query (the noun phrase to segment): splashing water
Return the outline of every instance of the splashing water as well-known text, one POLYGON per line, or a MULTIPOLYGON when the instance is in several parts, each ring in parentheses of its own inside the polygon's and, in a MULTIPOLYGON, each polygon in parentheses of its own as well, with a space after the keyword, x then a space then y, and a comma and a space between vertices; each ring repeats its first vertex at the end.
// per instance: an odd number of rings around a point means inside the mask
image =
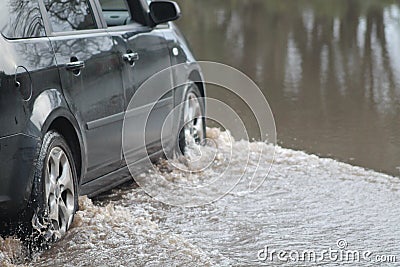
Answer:
POLYGON ((8 238, 4 239, 0 237, 0 266, 15 266, 12 264, 17 264, 21 263, 25 261, 26 254, 26 250, 24 248, 22 244, 18 239, 12 238, 8 238))
MULTIPOLYGON (((143 175, 150 178, 154 175, 163 176, 165 180, 192 185, 207 183, 229 165, 229 173, 246 173, 235 189, 219 200, 208 205, 190 208, 169 206, 151 198, 140 188, 132 184, 126 185, 91 200, 86 197, 80 197, 80 210, 76 215, 73 226, 66 236, 48 250, 34 256, 33 260, 24 262, 29 266, 105 266, 258 266, 257 252, 267 245, 272 249, 290 249, 294 250, 335 248, 338 239, 345 239, 352 250, 369 250, 375 254, 387 254, 396 255, 400 261, 400 231, 399 227, 400 211, 397 204, 400 200, 400 182, 398 178, 331 160, 258 142, 234 141, 227 132, 222 132, 217 129, 208 129, 207 136, 214 144, 205 147, 201 154, 214 159, 209 168, 189 173, 181 171, 173 164, 182 164, 182 168, 198 168, 189 162, 183 163, 162 162, 158 170, 143 175), (253 179, 251 170, 257 166, 261 169, 263 174, 270 173, 267 179, 256 192, 248 191, 248 182, 253 179), (268 165, 274 160, 270 153, 258 158, 260 149, 268 150, 276 149, 274 164, 270 172, 268 165), (247 160, 242 157, 244 149, 251 151, 247 160)), ((18 264, 25 258, 22 246, 16 239, 0 239, 0 265, 18 264)), ((277 265, 291 265, 287 262, 273 262, 277 265)), ((364 266, 373 266, 376 264, 362 262, 364 266)))

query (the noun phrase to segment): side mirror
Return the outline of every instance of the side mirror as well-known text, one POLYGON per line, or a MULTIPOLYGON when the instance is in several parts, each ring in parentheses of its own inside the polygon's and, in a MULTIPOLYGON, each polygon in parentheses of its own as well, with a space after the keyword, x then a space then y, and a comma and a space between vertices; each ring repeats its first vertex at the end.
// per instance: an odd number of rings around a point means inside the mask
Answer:
POLYGON ((177 3, 172 1, 161 0, 159 1, 152 1, 149 7, 150 11, 150 16, 155 25, 156 25, 167 22, 176 20, 181 16, 181 12, 179 7, 177 3))

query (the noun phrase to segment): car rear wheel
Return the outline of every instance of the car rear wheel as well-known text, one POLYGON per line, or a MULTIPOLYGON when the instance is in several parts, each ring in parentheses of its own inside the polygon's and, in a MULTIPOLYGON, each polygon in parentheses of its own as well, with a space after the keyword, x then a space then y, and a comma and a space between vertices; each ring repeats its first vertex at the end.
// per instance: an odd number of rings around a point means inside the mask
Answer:
POLYGON ((73 221, 74 215, 78 207, 77 174, 74 159, 71 151, 66 141, 61 135, 54 131, 50 131, 45 135, 36 167, 35 172, 35 179, 32 197, 32 213, 30 222, 33 241, 36 243, 50 243, 59 240, 67 231, 70 227, 73 221))
POLYGON ((204 112, 204 102, 202 101, 200 92, 196 84, 192 83, 190 87, 186 93, 185 98, 183 105, 182 120, 183 125, 180 131, 179 136, 179 149, 182 154, 184 154, 187 147, 193 144, 201 144, 206 136, 206 130, 204 112))

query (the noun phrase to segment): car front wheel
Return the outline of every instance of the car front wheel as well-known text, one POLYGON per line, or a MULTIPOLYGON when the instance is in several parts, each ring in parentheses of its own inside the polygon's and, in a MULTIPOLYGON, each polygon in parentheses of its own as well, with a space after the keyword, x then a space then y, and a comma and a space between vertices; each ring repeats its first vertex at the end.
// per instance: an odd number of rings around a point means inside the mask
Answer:
POLYGON ((193 144, 201 144, 206 136, 206 130, 204 112, 204 103, 201 97, 200 91, 195 83, 192 83, 186 93, 184 103, 183 101, 182 124, 183 124, 179 134, 179 148, 181 153, 185 155, 185 149, 189 146, 193 144))

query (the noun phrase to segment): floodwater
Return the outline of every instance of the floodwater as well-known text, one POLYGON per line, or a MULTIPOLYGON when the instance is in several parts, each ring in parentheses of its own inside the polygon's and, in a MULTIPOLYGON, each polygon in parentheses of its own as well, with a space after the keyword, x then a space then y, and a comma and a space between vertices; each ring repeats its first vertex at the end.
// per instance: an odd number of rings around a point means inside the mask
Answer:
MULTIPOLYGON (((333 264, 342 262, 331 260, 327 257, 320 261, 290 262, 281 261, 276 258, 259 261, 258 254, 266 246, 271 250, 297 251, 314 250, 317 254, 329 249, 338 250, 337 241, 342 240, 349 244, 345 249, 363 252, 369 250, 372 254, 368 261, 354 262, 358 266, 377 266, 376 256, 396 256, 396 260, 400 261, 400 232, 399 223, 400 209, 397 204, 400 200, 400 180, 387 175, 297 151, 276 147, 275 163, 265 183, 256 192, 248 193, 245 181, 240 182, 236 189, 217 202, 197 208, 172 207, 152 199, 143 190, 132 185, 128 185, 103 195, 92 201, 84 197, 80 199, 80 210, 77 215, 73 227, 66 237, 47 251, 33 256, 33 260, 24 263, 30 266, 250 266, 265 265, 294 266, 314 264, 333 264)), ((251 152, 257 152, 261 146, 267 152, 275 148, 264 143, 250 143, 246 141, 228 142, 227 133, 212 128, 207 134, 217 144, 221 151, 228 151, 232 146, 232 171, 241 172, 246 162, 242 160, 244 147, 249 147, 251 152)), ((0 241, 0 262, 23 262, 26 255, 16 240, 0 241)), ((221 156, 215 168, 207 171, 209 179, 228 163, 221 156)), ((261 170, 271 162, 270 152, 261 158, 260 165, 261 170)), ((161 173, 167 179, 177 173, 161 173)), ((259 164, 250 157, 249 164, 259 164)))
MULTIPOLYGON (((183 17, 178 23, 198 59, 221 62, 241 70, 255 81, 266 96, 274 114, 277 127, 277 136, 281 146, 298 150, 302 150, 322 156, 336 159, 396 176, 400 174, 400 2, 388 0, 365 1, 361 0, 317 0, 313 1, 299 0, 232 0, 216 1, 210 0, 194 1, 180 0, 183 17)), ((226 100, 224 91, 209 89, 209 96, 226 100)))
MULTIPOLYGON (((349 262, 356 266, 372 266, 385 265, 377 261, 385 259, 387 266, 397 266, 400 261, 400 180, 397 176, 400 154, 399 102, 400 98, 400 3, 395 1, 331 0, 327 1, 251 0, 231 1, 179 1, 184 15, 179 23, 199 59, 217 61, 231 65, 243 71, 256 81, 267 97, 275 116, 279 146, 275 147, 261 142, 236 141, 230 142, 229 134, 214 128, 208 130, 208 136, 222 153, 230 153, 229 157, 219 156, 207 171, 196 174, 203 179, 212 179, 225 167, 229 167, 231 172, 242 172, 247 165, 258 166, 266 175, 273 160, 273 166, 265 182, 257 191, 248 193, 245 178, 231 193, 211 204, 193 208, 173 207, 154 200, 134 184, 128 184, 91 200, 82 196, 73 227, 66 237, 47 251, 34 254, 30 259, 19 241, 14 239, 0 239, 0 265, 55 266, 281 266, 337 265, 349 262), (344 252, 349 251, 369 255, 360 262, 320 255, 330 249, 344 252), (267 152, 259 161, 251 157, 245 158, 243 153, 247 148, 256 155, 261 147, 267 152), (294 257, 306 250, 313 250, 318 257, 313 261, 294 257), (267 247, 269 251, 285 251, 287 256, 280 260, 276 253, 272 259, 261 251, 267 247), (271 156, 275 148, 275 160, 271 156)), ((177 171, 157 173, 169 181, 180 175, 177 171)), ((217 98, 223 98, 222 92, 209 90, 209 94, 217 98)))

